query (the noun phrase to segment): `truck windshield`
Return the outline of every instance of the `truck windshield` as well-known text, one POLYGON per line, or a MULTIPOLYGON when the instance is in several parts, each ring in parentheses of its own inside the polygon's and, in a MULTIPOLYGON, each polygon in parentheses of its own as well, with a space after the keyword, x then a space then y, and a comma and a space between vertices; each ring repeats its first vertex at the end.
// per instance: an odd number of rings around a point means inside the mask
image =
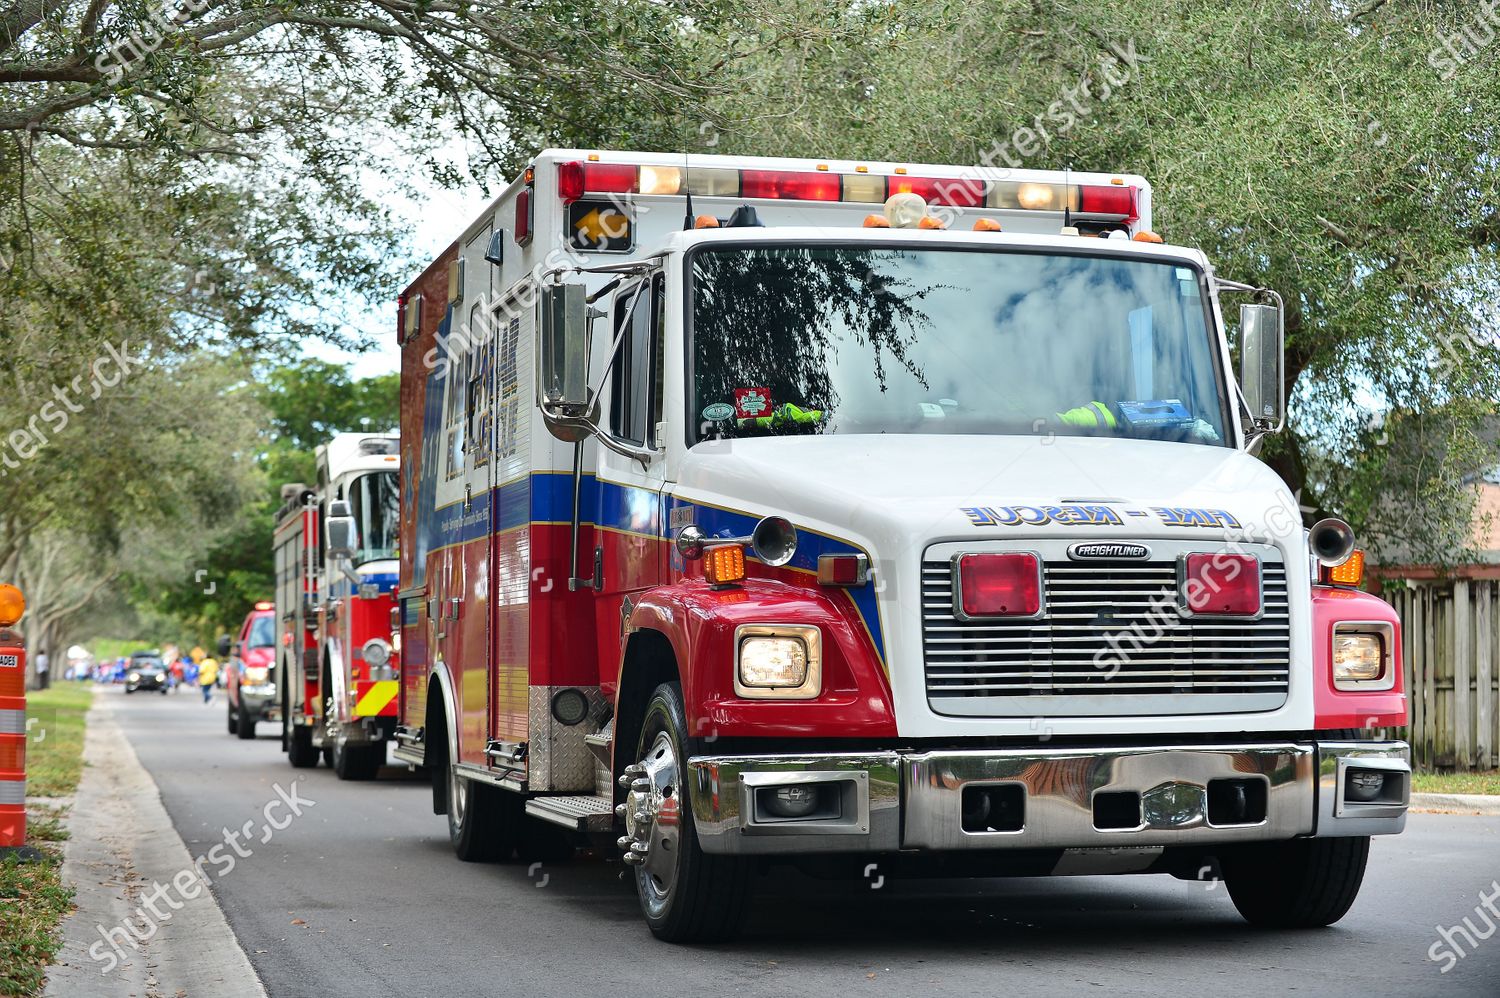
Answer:
POLYGON ((702 247, 691 256, 692 441, 715 437, 824 433, 1088 434, 1226 444, 1225 415, 1199 271, 1177 263, 1087 255, 850 246, 795 247, 702 247))
POLYGON ((248 636, 248 647, 253 648, 274 647, 276 642, 275 621, 271 616, 260 616, 252 619, 248 636))
POLYGON ((354 560, 356 565, 375 560, 396 558, 399 526, 399 491, 396 472, 378 472, 358 477, 349 488, 349 499, 358 534, 358 548, 354 560))

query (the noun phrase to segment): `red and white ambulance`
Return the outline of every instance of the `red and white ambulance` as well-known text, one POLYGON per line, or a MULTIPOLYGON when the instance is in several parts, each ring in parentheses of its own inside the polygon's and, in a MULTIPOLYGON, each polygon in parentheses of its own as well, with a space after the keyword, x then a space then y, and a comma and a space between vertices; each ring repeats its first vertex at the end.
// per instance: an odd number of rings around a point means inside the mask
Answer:
POLYGON ((399 658, 393 639, 399 511, 397 434, 340 433, 316 449, 317 484, 284 485, 274 538, 276 585, 275 613, 280 625, 279 690, 284 747, 294 768, 316 767, 319 756, 343 779, 371 779, 383 763, 396 720, 399 658))
POLYGON ((1140 176, 889 163, 556 150, 543 152, 402 295, 400 615, 403 657, 397 759, 428 768, 458 856, 475 861, 536 847, 538 822, 621 849, 652 931, 668 941, 724 937, 740 923, 759 867, 772 860, 985 875, 1156 872, 1192 879, 1220 870, 1239 910, 1253 923, 1308 927, 1338 920, 1356 897, 1372 836, 1403 829, 1410 787, 1407 745, 1381 736, 1407 719, 1400 630, 1389 606, 1361 592, 1352 534, 1336 520, 1305 528, 1294 496, 1253 454, 1282 421, 1282 312, 1275 292, 1217 278, 1202 253, 1151 233, 1152 188, 1140 176), (1244 299, 1232 335, 1219 304, 1230 293, 1244 299))

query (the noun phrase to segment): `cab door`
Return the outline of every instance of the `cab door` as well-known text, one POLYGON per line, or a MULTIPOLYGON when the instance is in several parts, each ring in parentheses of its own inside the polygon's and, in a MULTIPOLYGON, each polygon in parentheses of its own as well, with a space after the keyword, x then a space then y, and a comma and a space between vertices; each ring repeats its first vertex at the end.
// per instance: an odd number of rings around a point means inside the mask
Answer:
POLYGON ((610 342, 619 341, 606 379, 600 427, 617 449, 600 442, 596 492, 594 565, 596 624, 602 685, 613 685, 620 661, 624 603, 630 596, 662 583, 663 494, 665 463, 658 429, 662 416, 663 380, 663 280, 658 274, 623 288, 615 297, 610 317, 610 342))

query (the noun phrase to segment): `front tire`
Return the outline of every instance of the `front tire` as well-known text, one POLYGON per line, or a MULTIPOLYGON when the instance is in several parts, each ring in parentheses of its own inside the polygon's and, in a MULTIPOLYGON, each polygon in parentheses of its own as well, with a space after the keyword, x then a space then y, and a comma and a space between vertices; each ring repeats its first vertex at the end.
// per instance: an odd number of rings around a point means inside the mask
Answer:
POLYGON ((658 685, 648 705, 638 741, 638 764, 630 769, 634 779, 625 803, 627 834, 621 841, 631 856, 642 913, 654 935, 667 942, 699 942, 725 940, 737 935, 749 910, 755 867, 747 856, 705 854, 699 843, 686 784, 686 720, 679 683, 658 685))
POLYGON ((240 740, 254 740, 256 731, 256 720, 250 716, 242 699, 236 714, 235 726, 240 740))
POLYGON ((239 726, 237 714, 232 705, 227 708, 227 730, 230 735, 234 735, 238 733, 239 726))
POLYGON ((349 781, 365 781, 373 779, 384 761, 384 743, 350 746, 341 741, 336 741, 331 750, 331 765, 339 779, 349 781))
POLYGON ((1366 867, 1370 842, 1369 837, 1303 839, 1245 847, 1219 857, 1226 886, 1237 909, 1249 923, 1266 928, 1306 928, 1328 926, 1340 920, 1347 912, 1358 894, 1366 867))
POLYGON ((320 752, 312 743, 312 732, 310 727, 293 725, 288 738, 288 759, 293 768, 304 769, 315 768, 318 763, 320 752))

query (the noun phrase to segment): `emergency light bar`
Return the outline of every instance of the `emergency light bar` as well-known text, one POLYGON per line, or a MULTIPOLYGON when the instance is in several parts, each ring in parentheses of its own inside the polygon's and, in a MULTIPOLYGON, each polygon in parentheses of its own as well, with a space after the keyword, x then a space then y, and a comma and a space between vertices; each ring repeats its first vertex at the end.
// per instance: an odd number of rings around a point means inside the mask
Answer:
POLYGON ((988 181, 978 178, 910 177, 899 167, 893 175, 873 175, 861 168, 850 174, 832 173, 822 166, 816 171, 711 168, 571 162, 557 164, 559 197, 567 205, 590 194, 693 195, 702 196, 834 202, 882 203, 898 193, 916 193, 929 204, 951 207, 1070 212, 1084 215, 1109 217, 1130 224, 1139 220, 1139 189, 1117 178, 1108 185, 1070 185, 1030 181, 988 181))

